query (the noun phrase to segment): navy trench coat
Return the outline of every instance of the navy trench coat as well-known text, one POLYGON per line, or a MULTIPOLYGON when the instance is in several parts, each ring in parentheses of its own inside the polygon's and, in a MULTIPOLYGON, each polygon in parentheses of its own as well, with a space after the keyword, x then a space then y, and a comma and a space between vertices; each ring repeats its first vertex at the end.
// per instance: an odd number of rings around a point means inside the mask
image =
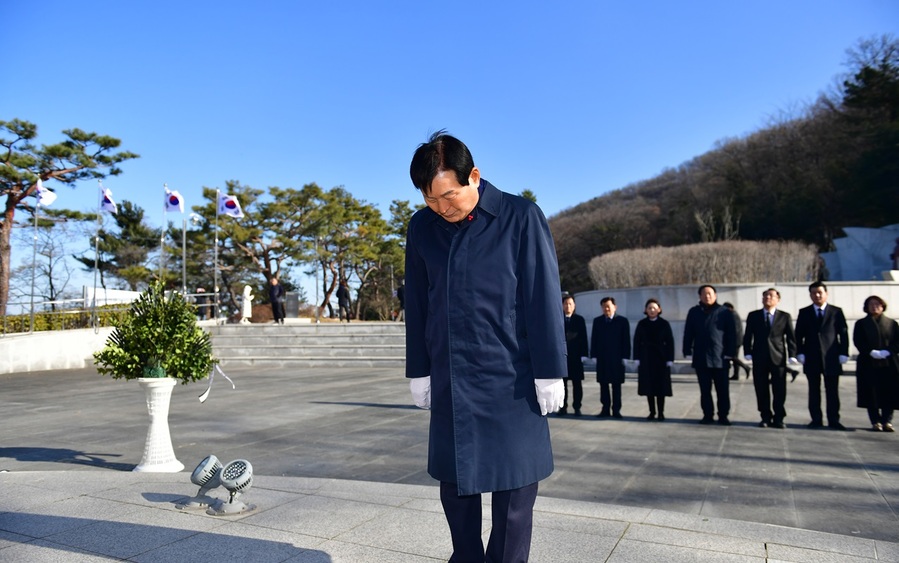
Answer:
POLYGON ((439 481, 457 484, 459 495, 516 489, 536 482, 552 474, 553 463, 548 424, 537 403, 534 379, 563 378, 567 372, 560 282, 553 240, 544 216, 535 203, 501 191, 482 179, 478 205, 466 221, 453 225, 428 208, 418 210, 409 221, 406 252, 406 377, 413 378, 431 376, 431 412, 428 473, 439 481))

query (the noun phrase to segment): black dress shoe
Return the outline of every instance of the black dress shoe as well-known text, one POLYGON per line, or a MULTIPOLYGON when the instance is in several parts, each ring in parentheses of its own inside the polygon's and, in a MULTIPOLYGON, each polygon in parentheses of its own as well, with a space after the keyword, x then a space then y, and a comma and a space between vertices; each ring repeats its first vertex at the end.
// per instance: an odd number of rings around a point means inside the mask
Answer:
POLYGON ((824 425, 820 422, 816 421, 813 421, 807 424, 807 428, 812 429, 822 428, 823 426, 824 425))
POLYGON ((831 429, 841 431, 845 431, 847 430, 845 426, 838 422, 833 422, 835 423, 829 423, 828 426, 831 429))
POLYGON ((762 421, 757 425, 761 428, 767 428, 769 425, 769 423, 765 421, 762 421))
POLYGON ((775 421, 770 424, 771 429, 772 428, 780 429, 784 429, 785 427, 784 423, 779 421, 775 421))
POLYGON ((719 416, 719 420, 718 421, 720 425, 729 426, 732 424, 726 416, 719 416))
POLYGON ((618 419, 622 419, 623 417, 620 412, 615 412, 617 413, 613 413, 612 417, 618 419))
POLYGON ((557 415, 559 416, 563 416, 567 414, 567 410, 566 407, 562 407, 557 411, 557 415))
POLYGON ((663 413, 659 413, 658 416, 658 421, 664 421, 665 419, 665 417, 663 413))
POLYGON ((703 417, 699 422, 699 424, 708 425, 713 424, 714 420, 712 417, 703 417))
POLYGON ((739 380, 739 376, 735 374, 736 375, 734 375, 728 378, 731 380, 739 380))
POLYGON ((575 409, 574 412, 574 416, 578 417, 582 416, 581 410, 579 409, 575 409))
POLYGON ((598 418, 602 418, 609 417, 609 412, 607 411, 602 411, 595 416, 598 418))
POLYGON ((654 413, 649 413, 649 414, 646 418, 646 420, 655 420, 656 418, 656 414, 654 413))

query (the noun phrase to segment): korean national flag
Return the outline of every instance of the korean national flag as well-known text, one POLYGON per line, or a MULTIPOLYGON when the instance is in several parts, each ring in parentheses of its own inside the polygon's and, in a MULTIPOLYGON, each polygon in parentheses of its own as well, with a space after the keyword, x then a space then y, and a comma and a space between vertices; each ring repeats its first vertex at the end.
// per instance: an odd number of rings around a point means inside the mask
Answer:
POLYGON ((219 200, 219 214, 226 215, 237 218, 242 218, 244 214, 236 197, 231 195, 221 194, 219 200))
POLYGON ((50 205, 57 199, 57 195, 53 192, 45 188, 44 187, 40 178, 38 178, 37 183, 36 194, 38 198, 39 204, 45 206, 50 205))
POLYGON ((117 213, 117 206, 112 197, 112 192, 107 188, 101 188, 101 204, 100 209, 115 214, 117 213))
POLYGON ((176 212, 184 213, 184 202, 183 198, 179 192, 166 190, 165 197, 165 212, 176 212))

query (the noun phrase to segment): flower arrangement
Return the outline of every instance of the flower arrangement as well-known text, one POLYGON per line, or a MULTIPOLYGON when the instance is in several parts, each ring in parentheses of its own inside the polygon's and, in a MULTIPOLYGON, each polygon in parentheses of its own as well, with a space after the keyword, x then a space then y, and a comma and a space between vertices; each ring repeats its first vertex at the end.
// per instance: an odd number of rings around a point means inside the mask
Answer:
POLYGON ((185 384, 207 377, 218 360, 213 356, 210 336, 197 325, 195 308, 176 292, 166 295, 161 282, 153 282, 131 305, 130 309, 116 324, 103 349, 94 354, 95 363, 100 375, 109 375, 116 379, 156 378, 169 377, 181 380, 185 384))

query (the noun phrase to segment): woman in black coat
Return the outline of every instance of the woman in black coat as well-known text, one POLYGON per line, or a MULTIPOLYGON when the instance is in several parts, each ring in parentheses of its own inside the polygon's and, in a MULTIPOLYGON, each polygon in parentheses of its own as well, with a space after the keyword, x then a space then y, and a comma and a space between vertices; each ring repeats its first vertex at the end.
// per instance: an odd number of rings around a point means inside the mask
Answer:
POLYGON ((857 363, 857 407, 867 408, 873 431, 893 432, 892 418, 894 409, 899 407, 899 351, 899 324, 883 314, 887 307, 885 301, 877 296, 870 296, 865 300, 864 309, 868 316, 856 322, 853 333, 853 342, 859 352, 857 363))
POLYGON ((674 341, 670 324, 661 317, 662 309, 658 301, 652 297, 646 302, 644 310, 646 317, 637 324, 634 335, 634 358, 637 364, 638 378, 638 394, 647 397, 649 412, 647 420, 655 420, 657 415, 659 421, 665 420, 664 412, 665 396, 672 396, 671 369, 674 358, 674 341))

